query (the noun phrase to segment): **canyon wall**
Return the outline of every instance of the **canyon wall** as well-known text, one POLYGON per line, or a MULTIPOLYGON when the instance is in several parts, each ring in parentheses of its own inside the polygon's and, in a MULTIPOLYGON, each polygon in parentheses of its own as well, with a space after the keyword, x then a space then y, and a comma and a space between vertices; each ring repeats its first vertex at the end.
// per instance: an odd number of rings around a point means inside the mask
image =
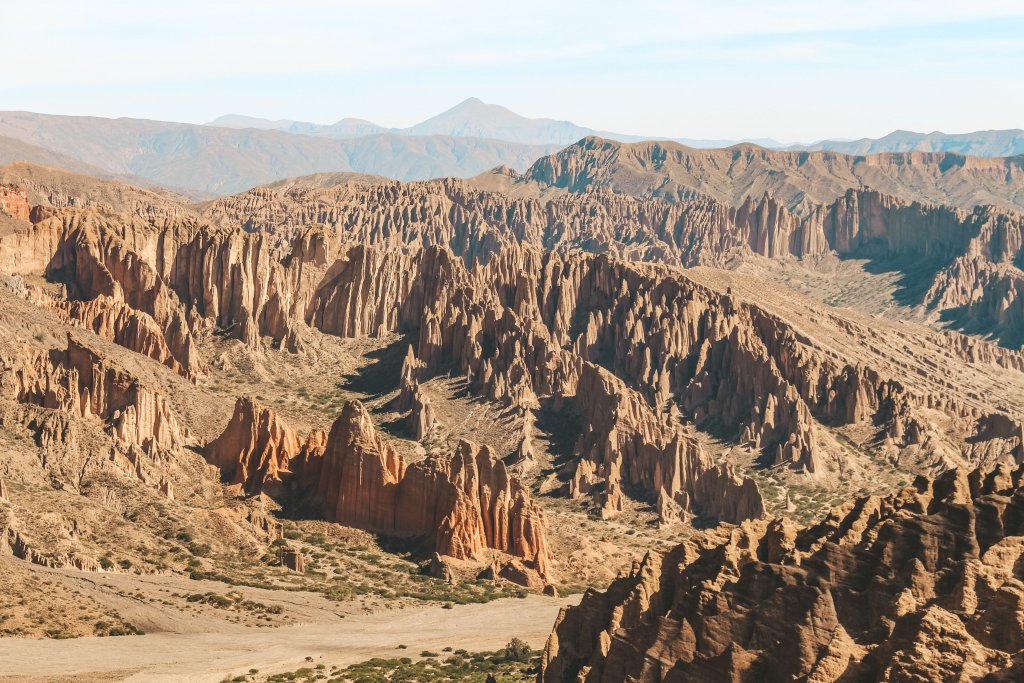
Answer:
POLYGON ((30 358, 16 359, 12 364, 12 397, 18 401, 83 417, 95 416, 106 423, 110 432, 125 444, 141 447, 147 453, 180 451, 185 442, 183 432, 167 401, 159 391, 144 385, 136 378, 105 359, 102 355, 77 340, 69 332, 66 350, 56 350, 30 358))
POLYGON ((769 256, 835 249, 913 259, 944 259, 969 247, 986 259, 1004 261, 1019 251, 1018 218, 905 204, 866 190, 849 193, 826 209, 799 220, 767 196, 729 209, 708 199, 676 204, 605 195, 567 196, 540 203, 474 191, 457 180, 419 184, 350 185, 323 189, 339 198, 335 226, 303 226, 305 214, 284 231, 248 233, 168 218, 117 222, 90 211, 61 212, 0 241, 0 259, 21 272, 42 272, 67 283, 67 313, 105 336, 194 378, 204 370, 194 351, 195 337, 216 331, 257 350, 267 343, 300 352, 310 328, 345 337, 408 332, 426 376, 455 370, 481 395, 529 413, 549 399, 573 402, 575 410, 596 416, 574 447, 577 457, 562 474, 575 495, 585 490, 596 497, 606 515, 617 512, 623 482, 653 502, 665 497, 688 511, 735 522, 764 512, 754 484, 714 464, 687 433, 692 427, 724 429, 727 440, 762 454, 764 462, 817 478, 836 466, 823 460, 822 427, 870 427, 896 448, 937 449, 943 443, 964 443, 959 455, 935 454, 935 463, 995 461, 1021 447, 1010 437, 991 450, 970 445, 986 439, 975 427, 990 414, 946 391, 908 386, 903 378, 835 355, 768 310, 694 282, 678 269, 567 251, 574 244, 662 245, 649 253, 607 247, 619 256, 679 262, 740 247, 769 256), (611 419, 598 419, 594 402, 611 395, 599 411, 614 410, 611 419), (929 410, 943 416, 939 426, 921 416, 929 410), (382 247, 345 242, 352 234, 382 247), (936 237, 932 241, 913 239, 917 229, 936 237), (556 250, 543 252, 528 245, 538 242, 556 250), (966 238, 975 225, 980 237, 966 238))
POLYGON ((365 408, 357 401, 349 401, 328 433, 314 431, 304 442, 273 412, 248 399, 240 399, 224 432, 205 449, 208 460, 220 468, 226 481, 241 485, 248 494, 265 493, 295 506, 310 502, 321 509, 325 519, 387 535, 428 539, 432 550, 444 556, 486 562, 492 549, 521 559, 543 579, 550 574, 550 552, 545 537, 543 511, 531 501, 527 489, 488 448, 462 440, 451 454, 430 454, 423 460, 407 464, 375 427, 365 408))
POLYGON ((752 522, 723 534, 724 540, 703 546, 688 542, 667 552, 651 552, 604 592, 588 591, 580 605, 563 609, 546 646, 538 680, 547 683, 566 681, 788 681, 1016 680, 1024 671, 1016 654, 1024 647, 1021 575, 1024 492, 1021 488, 1022 469, 999 468, 991 472, 953 470, 933 481, 923 479, 893 497, 860 499, 843 506, 815 526, 799 529, 784 520, 752 522))

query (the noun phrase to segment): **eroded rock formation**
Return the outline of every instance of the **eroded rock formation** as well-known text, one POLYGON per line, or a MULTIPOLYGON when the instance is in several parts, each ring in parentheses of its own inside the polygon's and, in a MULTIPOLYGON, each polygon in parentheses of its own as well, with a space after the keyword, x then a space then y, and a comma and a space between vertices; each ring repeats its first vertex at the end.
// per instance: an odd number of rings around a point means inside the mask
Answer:
POLYGON ((318 474, 318 493, 328 517, 346 524, 390 534, 435 537, 435 547, 438 553, 454 557, 483 559, 488 547, 527 559, 542 576, 548 572, 549 552, 544 539, 543 514, 530 500, 528 491, 486 447, 462 441, 452 454, 430 456, 409 466, 380 436, 361 403, 349 401, 330 432, 318 474))
MULTIPOLYGON (((829 186, 811 203, 805 190, 796 193, 788 205, 776 198, 787 197, 785 189, 754 182, 741 196, 708 196, 690 191, 666 199, 661 187, 656 200, 641 191, 634 197, 598 192, 514 200, 498 193, 482 192, 460 181, 448 180, 403 185, 348 183, 325 188, 255 189, 246 194, 225 198, 206 206, 206 217, 220 225, 244 225, 279 236, 286 242, 312 226, 325 225, 334 238, 391 248, 413 245, 446 245, 468 262, 487 261, 493 254, 515 243, 559 251, 578 250, 612 254, 629 260, 689 265, 718 265, 734 254, 754 254, 770 258, 814 259, 827 255, 880 259, 886 268, 905 270, 910 278, 925 280, 913 289, 927 293, 911 303, 939 311, 947 320, 970 332, 995 333, 1005 345, 1020 346, 1022 278, 1020 266, 1022 219, 1016 209, 984 207, 971 210, 924 203, 942 193, 901 193, 917 202, 865 188, 864 180, 829 186), (916 267, 923 261, 935 267, 929 274, 916 267)), ((538 162, 533 178, 573 190, 578 182, 602 185, 601 174, 618 163, 617 152, 606 159, 596 152, 609 141, 598 141, 538 162), (566 169, 545 171, 545 163, 567 163, 566 169), (578 152, 586 169, 569 170, 578 152), (572 180, 580 172, 587 180, 572 180)), ((895 161, 900 155, 880 155, 862 169, 872 188, 890 171, 903 174, 907 167, 895 161)), ((1004 160, 968 160, 986 167, 984 173, 997 174, 1004 160)), ((704 161, 719 151, 680 151, 704 161)), ((736 151, 748 162, 769 151, 736 151)), ((1024 183, 1020 165, 1010 164, 1008 173, 1024 183)), ((970 208, 993 197, 971 195, 970 208)), ((842 156, 822 153, 822 161, 836 162, 842 156)), ((799 155, 795 153, 783 164, 788 172, 799 155)), ((648 159, 655 169, 666 160, 648 159)), ((784 183, 793 178, 782 173, 784 183)))
POLYGON ((218 438, 208 444, 205 450, 206 459, 221 470, 224 481, 240 485, 247 494, 263 492, 273 495, 283 495, 281 484, 291 473, 292 462, 299 458, 305 458, 323 449, 325 437, 323 432, 314 430, 304 442, 290 426, 274 411, 262 406, 251 398, 245 397, 237 399, 233 414, 226 428, 218 438))
POLYGON ((923 479, 893 497, 860 499, 836 510, 820 524, 799 530, 786 521, 748 523, 725 534, 724 541, 702 545, 687 542, 666 553, 651 552, 603 593, 589 591, 580 606, 563 609, 545 649, 539 681, 817 681, 982 680, 1012 680, 1022 672, 1019 655, 1024 646, 1022 559, 1024 555, 1024 469, 999 468, 989 473, 952 470, 934 481, 923 479))
POLYGON ((490 548, 522 559, 543 578, 550 573, 550 553, 545 538, 543 513, 530 499, 528 491, 487 448, 464 441, 451 454, 433 454, 421 461, 407 464, 375 427, 365 408, 357 400, 347 403, 327 435, 315 431, 304 443, 275 413, 247 399, 240 399, 225 432, 207 447, 208 460, 219 467, 228 481, 242 485, 248 494, 263 492, 286 500, 287 496, 315 501, 329 520, 379 533, 428 539, 437 553, 459 559, 486 560, 490 548))
POLYGON ((15 219, 29 222, 32 208, 25 190, 19 186, 7 184, 0 184, 0 212, 15 219))
MULTIPOLYGON (((731 522, 764 516, 764 504, 755 481, 738 477, 728 468, 718 469, 698 441, 670 420, 660 420, 641 397, 608 372, 590 363, 584 363, 574 400, 583 430, 574 448, 580 463, 570 484, 570 494, 576 496, 598 490, 603 516, 608 517, 622 510, 622 484, 658 493, 660 511, 665 511, 676 503, 685 511, 731 522)), ((671 515, 666 512, 660 515, 663 522, 672 522, 671 515)))
MULTIPOLYGON (((302 226, 286 238, 216 229, 183 221, 119 227, 86 211, 51 217, 0 244, 0 258, 22 270, 70 280, 68 313, 105 336, 193 377, 203 369, 193 351, 196 336, 215 328, 257 350, 269 342, 297 352, 309 327, 346 337, 409 331, 418 337, 414 355, 424 376, 454 368, 482 395, 527 410, 538 408, 543 397, 574 396, 585 362, 602 367, 638 393, 658 422, 670 425, 660 438, 643 437, 663 452, 679 421, 730 426, 734 442, 764 454, 765 461, 818 477, 830 468, 821 446, 821 426, 880 425, 879 434, 897 449, 912 446, 925 451, 976 437, 972 426, 985 414, 946 391, 918 390, 865 364, 844 361, 763 308, 695 283, 678 271, 634 264, 604 256, 540 252, 517 242, 574 245, 573 231, 590 244, 607 215, 610 243, 660 245, 651 253, 609 250, 631 258, 680 262, 741 247, 774 257, 783 244, 798 256, 840 247, 854 254, 883 242, 885 252, 942 257, 960 250, 966 212, 901 204, 865 190, 847 195, 828 210, 797 221, 767 196, 732 209, 706 203, 650 206, 629 197, 568 197, 536 205, 473 191, 453 180, 433 185, 344 187, 332 189, 351 207, 366 202, 382 225, 362 235, 367 241, 390 245, 388 249, 339 242, 353 225, 338 223, 335 230, 302 226), (933 246, 916 252, 910 234, 920 224, 937 236, 933 246), (691 227, 681 232, 651 218, 651 211, 668 212, 691 227), (411 248, 412 241, 452 243, 460 252, 439 247, 411 248), (638 239, 639 224, 661 232, 657 240, 638 239), (943 413, 941 432, 921 411, 943 413), (729 244, 694 239, 691 228, 729 244), (812 252, 792 251, 796 243, 814 245, 812 252), (426 200, 426 187, 447 198, 426 200), (386 202, 400 202, 402 210, 385 211, 386 202), (455 238, 474 234, 473 246, 455 238)), ((428 433, 433 420, 424 398, 411 383, 404 392, 419 437, 428 433)), ((625 461, 621 470, 654 502, 663 486, 625 461)), ((685 507, 709 510, 700 487, 665 489, 685 507)), ((996 459, 1001 453, 973 446, 934 461, 996 459)), ((727 518, 757 510, 754 504, 719 510, 727 518)), ((615 484, 603 492, 606 510, 616 509, 615 484)), ((999 362, 1021 364, 1021 358, 1004 353, 999 362)), ((660 476, 677 468, 668 454, 660 476)), ((610 470, 595 474, 605 480, 619 476, 610 470)), ((728 489, 733 476, 722 476, 719 486, 728 489)), ((704 472, 709 462, 691 459, 704 472)))
POLYGON ((56 350, 28 359, 18 359, 12 368, 13 384, 11 391, 17 401, 57 410, 81 417, 94 416, 105 422, 110 433, 127 445, 140 447, 147 453, 178 451, 184 446, 185 438, 174 414, 163 395, 105 359, 96 351, 83 344, 69 333, 66 350, 56 350))

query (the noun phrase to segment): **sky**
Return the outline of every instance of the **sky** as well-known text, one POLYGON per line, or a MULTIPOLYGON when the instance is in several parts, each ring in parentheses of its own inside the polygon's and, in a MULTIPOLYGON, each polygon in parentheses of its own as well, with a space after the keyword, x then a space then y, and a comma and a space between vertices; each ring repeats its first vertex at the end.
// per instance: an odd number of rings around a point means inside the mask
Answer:
POLYGON ((1024 2, 1017 0, 858 0, 761 0, 586 2, 519 0, 514 2, 265 0, 177 0, 173 2, 31 0, 4 7, 0 30, 0 109, 58 114, 145 118, 203 123, 227 113, 328 123, 344 117, 364 118, 385 126, 408 127, 473 96, 531 117, 549 117, 620 133, 711 139, 772 138, 786 142, 881 136, 895 129, 953 132, 1024 127, 1024 2))

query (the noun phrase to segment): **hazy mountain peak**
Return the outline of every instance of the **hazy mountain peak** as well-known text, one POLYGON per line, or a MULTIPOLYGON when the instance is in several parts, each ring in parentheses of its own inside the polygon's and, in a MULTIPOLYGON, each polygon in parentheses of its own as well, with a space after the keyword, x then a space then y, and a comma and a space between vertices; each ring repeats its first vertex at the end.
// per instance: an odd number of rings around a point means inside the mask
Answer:
POLYGON ((269 119, 238 114, 223 115, 203 125, 239 129, 251 128, 265 130, 286 130, 296 122, 292 120, 286 119, 271 120, 269 119))
POLYGON ((446 135, 462 137, 475 137, 499 139, 530 144, 570 144, 596 131, 589 128, 578 126, 568 121, 559 121, 547 118, 534 119, 522 116, 501 105, 486 103, 475 97, 470 97, 448 110, 404 130, 405 135, 446 135))

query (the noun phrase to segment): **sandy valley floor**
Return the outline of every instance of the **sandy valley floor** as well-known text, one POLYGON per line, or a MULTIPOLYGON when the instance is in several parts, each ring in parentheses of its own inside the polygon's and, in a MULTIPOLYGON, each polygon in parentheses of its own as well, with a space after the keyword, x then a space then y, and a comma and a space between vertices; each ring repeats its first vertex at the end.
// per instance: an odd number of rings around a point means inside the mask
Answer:
MULTIPOLYGON (((561 607, 578 601, 579 595, 558 599, 537 596, 503 599, 484 604, 455 605, 448 609, 438 605, 389 608, 368 602, 333 602, 316 593, 272 591, 235 587, 172 576, 143 577, 125 574, 96 574, 32 568, 44 572, 48 580, 68 592, 113 606, 122 617, 147 631, 145 636, 34 640, 15 638, 0 639, 0 681, 135 681, 216 682, 254 668, 267 673, 287 671, 309 663, 344 666, 376 657, 416 656, 422 651, 452 647, 473 651, 498 650, 513 637, 523 638, 535 648, 541 648, 561 607), (257 626, 238 619, 230 612, 178 598, 198 591, 241 592, 246 599, 282 606, 274 625, 257 626)), ((0 574, 5 574, 19 561, 0 557, 0 574)))

